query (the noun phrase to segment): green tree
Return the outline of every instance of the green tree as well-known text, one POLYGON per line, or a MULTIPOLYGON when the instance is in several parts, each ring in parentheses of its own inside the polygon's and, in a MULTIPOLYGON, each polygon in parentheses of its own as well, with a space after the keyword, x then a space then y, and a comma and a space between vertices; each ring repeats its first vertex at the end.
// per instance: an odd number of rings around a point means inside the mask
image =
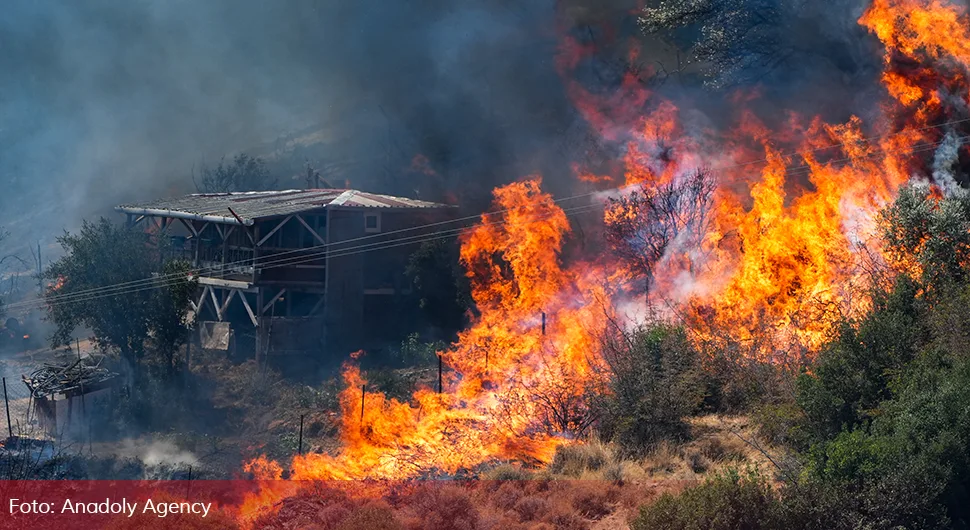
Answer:
POLYGON ((626 451, 633 453, 643 452, 656 442, 669 437, 682 437, 687 433, 684 417, 695 412, 703 400, 706 391, 698 352, 694 350, 683 329, 662 324, 656 324, 631 331, 615 329, 604 340, 603 354, 609 368, 609 390, 600 402, 600 433, 604 438, 618 441, 626 451))
POLYGON ((419 303, 430 323, 450 335, 461 329, 465 322, 465 315, 471 305, 470 285, 459 262, 459 248, 455 241, 437 240, 423 243, 410 257, 406 272, 420 298, 419 303))
POLYGON ((902 188, 897 198, 880 216, 882 237, 892 263, 900 272, 911 274, 933 297, 937 292, 947 291, 954 285, 966 284, 970 279, 970 195, 963 193, 941 199, 932 196, 928 187, 924 185, 910 185, 902 188))
POLYGON ((873 310, 857 323, 843 323, 835 340, 823 347, 810 371, 801 375, 797 383, 797 400, 806 413, 810 432, 822 440, 835 435, 845 428, 852 429, 869 422, 877 413, 880 404, 891 397, 891 383, 929 340, 921 301, 917 297, 917 287, 908 277, 901 276, 892 291, 885 293, 876 290, 873 295, 873 310))
POLYGON ((235 156, 229 163, 223 157, 216 167, 202 166, 201 171, 201 180, 195 183, 200 193, 221 193, 247 191, 260 191, 274 189, 278 180, 272 177, 265 163, 261 158, 251 156, 244 153, 235 156))
POLYGON ((46 293, 49 320, 57 327, 51 339, 54 346, 68 344, 74 331, 80 327, 91 329, 100 347, 106 350, 116 350, 137 378, 139 364, 146 358, 146 348, 150 346, 153 353, 160 353, 171 371, 174 352, 187 336, 186 322, 188 301, 195 287, 195 280, 188 278, 188 265, 183 262, 171 262, 163 266, 160 250, 146 233, 130 230, 102 218, 94 223, 85 221, 77 234, 66 233, 58 239, 65 252, 64 256, 54 262, 44 271, 43 276, 55 283, 46 293))

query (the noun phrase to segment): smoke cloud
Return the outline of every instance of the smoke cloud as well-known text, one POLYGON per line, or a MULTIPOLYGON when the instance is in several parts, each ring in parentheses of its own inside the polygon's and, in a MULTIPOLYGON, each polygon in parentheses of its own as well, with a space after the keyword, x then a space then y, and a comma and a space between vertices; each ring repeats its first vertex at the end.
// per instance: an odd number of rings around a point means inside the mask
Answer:
MULTIPOLYGON (((190 174, 203 163, 216 164, 221 156, 243 151, 268 158, 274 171, 287 188, 304 185, 293 177, 308 159, 331 184, 434 200, 458 200, 471 210, 486 208, 492 187, 531 173, 543 173, 545 187, 557 194, 574 192, 570 161, 583 156, 592 133, 570 102, 554 64, 563 30, 600 51, 573 72, 581 83, 602 93, 619 86, 632 37, 640 40, 642 66, 652 67, 665 46, 639 34, 635 0, 596 2, 588 0, 418 0, 410 2, 311 0, 268 2, 260 0, 50 1, 10 0, 0 24, 0 185, 0 223, 24 242, 54 235, 119 203, 195 191, 190 174), (409 170, 412 158, 420 153, 430 161, 427 168, 409 170)), ((878 73, 878 57, 862 43, 855 19, 863 4, 858 0, 841 0, 830 6, 802 9, 795 20, 785 20, 785 45, 806 53, 776 66, 784 74, 765 77, 773 88, 758 104, 769 114, 786 108, 829 105, 844 113, 850 99, 866 98, 864 91, 847 89, 862 72, 878 73)), ((700 93, 689 85, 665 86, 660 91, 682 102, 685 116, 705 126, 727 114, 728 100, 700 93)))
POLYGON ((120 202, 193 191, 190 172, 202 162, 216 163, 223 154, 245 151, 277 159, 279 172, 298 168, 306 158, 331 172, 323 176, 361 188, 409 195, 435 193, 460 185, 484 190, 532 171, 556 169, 554 156, 545 149, 574 120, 550 60, 556 49, 553 1, 510 2, 424 0, 406 3, 317 1, 266 2, 259 0, 88 2, 15 0, 6 4, 0 27, 0 166, 3 224, 13 232, 55 233, 120 202), (428 192, 407 181, 407 163, 419 152, 430 157, 434 171, 450 179, 428 192))

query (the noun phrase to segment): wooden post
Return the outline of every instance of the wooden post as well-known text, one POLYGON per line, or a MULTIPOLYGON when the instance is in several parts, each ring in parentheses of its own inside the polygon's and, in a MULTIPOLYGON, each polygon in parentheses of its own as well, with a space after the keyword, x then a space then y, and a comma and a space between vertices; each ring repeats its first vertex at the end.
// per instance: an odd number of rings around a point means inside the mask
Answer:
POLYGON ((438 393, 441 394, 443 390, 442 377, 442 358, 441 354, 438 354, 438 393))
POLYGON ((189 335, 188 339, 186 343, 186 347, 185 366, 186 374, 188 374, 190 370, 190 366, 192 349, 192 342, 194 333, 190 330, 188 333, 189 335))
POLYGON ((9 438, 11 439, 13 438, 12 427, 10 416, 9 404, 7 392, 6 380, 3 376, 2 382, 4 397, 6 412, 6 417, 8 426, 8 430, 9 438))
POLYGON ((364 415, 365 400, 366 394, 366 385, 362 385, 361 390, 361 405, 360 422, 361 428, 363 427, 364 415))
POLYGON ((253 258, 252 263, 253 267, 252 276, 252 283, 254 284, 259 280, 258 269, 259 251, 260 229, 257 223, 253 228, 253 258))
POLYGON ((38 240, 37 248, 38 286, 40 295, 43 296, 44 292, 43 291, 42 267, 41 248, 40 242, 38 240))
MULTIPOLYGON (((90 421, 90 418, 86 417, 86 407, 84 393, 83 383, 80 384, 81 412, 82 420, 90 421)), ((83 366, 81 363, 81 352, 78 338, 76 338, 76 344, 78 360, 78 368, 81 373, 82 381, 83 379, 83 366)), ((83 434, 83 421, 80 421, 78 425, 83 434)), ((91 443, 90 436, 90 423, 89 424, 89 448, 91 443)), ((83 446, 83 440, 82 442, 82 448, 83 446)))
POLYGON ((205 224, 201 225, 203 230, 198 229, 195 221, 189 221, 192 228, 192 234, 194 245, 194 266, 198 268, 201 276, 202 274, 202 269, 200 260, 201 258, 201 247, 203 238, 202 237, 202 232, 205 228, 205 224))
POLYGON ((265 321, 263 315, 264 295, 264 291, 263 287, 256 287, 257 291, 257 304, 256 311, 257 321, 255 347, 255 358, 257 366, 261 366, 263 354, 266 340, 265 335, 265 321))
POLYGON ((304 419, 305 414, 301 414, 300 419, 299 439, 298 446, 298 452, 301 456, 303 452, 303 441, 304 419))
POLYGON ((541 312, 541 329, 542 335, 546 335, 546 316, 545 312, 541 312))

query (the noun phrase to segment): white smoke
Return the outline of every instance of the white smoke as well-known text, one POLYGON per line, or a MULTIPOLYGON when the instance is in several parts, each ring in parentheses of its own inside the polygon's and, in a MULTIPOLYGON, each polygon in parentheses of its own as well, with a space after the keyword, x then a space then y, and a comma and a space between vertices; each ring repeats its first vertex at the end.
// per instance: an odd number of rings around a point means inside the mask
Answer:
POLYGON ((198 464, 198 460, 195 455, 188 451, 180 449, 173 443, 166 441, 156 441, 149 445, 142 454, 141 459, 144 464, 150 467, 166 465, 175 466, 189 466, 198 464))
POLYGON ((200 468, 200 461, 192 452, 179 448, 173 441, 163 440, 137 440, 129 439, 124 442, 118 456, 124 456, 141 462, 144 467, 144 480, 163 480, 172 479, 187 473, 190 468, 200 468))
POLYGON ((946 134, 936 151, 934 156, 932 178, 939 185, 945 197, 952 197, 965 194, 966 190, 960 187, 957 181, 955 171, 958 162, 959 150, 964 143, 964 139, 952 130, 946 132, 946 134))

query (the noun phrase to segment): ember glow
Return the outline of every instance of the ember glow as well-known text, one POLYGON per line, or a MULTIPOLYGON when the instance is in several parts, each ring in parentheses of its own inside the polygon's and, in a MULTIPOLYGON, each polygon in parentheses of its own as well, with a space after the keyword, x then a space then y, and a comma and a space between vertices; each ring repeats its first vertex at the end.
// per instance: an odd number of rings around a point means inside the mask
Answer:
MULTIPOLYGON (((556 61, 578 110, 606 141, 624 142, 623 170, 609 176, 576 165, 577 181, 603 189, 603 198, 679 184, 703 169, 716 178, 712 209, 704 215, 702 232, 695 238, 676 238, 653 269, 649 304, 665 316, 682 320, 697 340, 741 343, 749 354, 767 362, 796 362, 812 355, 831 334, 838 318, 865 309, 863 260, 881 256, 873 240, 877 213, 910 178, 933 181, 945 193, 954 186, 955 157, 966 154, 960 124, 966 128, 970 42, 968 19, 960 8, 939 0, 875 0, 859 21, 886 46, 882 117, 872 124, 855 117, 836 125, 792 113, 783 129, 771 129, 744 107, 751 94, 736 97, 735 126, 726 131, 690 130, 681 123, 681 109, 643 88, 630 73, 613 97, 597 97, 569 78, 590 49, 565 38, 556 61)), ((462 237, 461 259, 471 280, 478 316, 449 351, 440 352, 447 370, 442 394, 431 388, 421 389, 406 404, 367 390, 367 380, 351 360, 344 369, 345 388, 341 394, 343 448, 338 454, 297 456, 291 464, 293 479, 401 479, 471 469, 494 460, 550 461, 556 447, 584 429, 575 418, 556 418, 550 402, 576 403, 602 382, 599 341, 607 322, 636 320, 622 309, 637 304, 632 284, 643 281, 607 254, 587 261, 564 263, 560 253, 572 230, 565 212, 541 187, 541 178, 533 177, 495 190, 495 209, 505 211, 499 220, 492 215, 462 237)), ((647 227, 658 221, 606 201, 604 223, 630 222, 647 227)), ((281 465, 260 459, 250 465, 258 478, 280 478, 281 465)), ((266 490, 248 509, 250 514, 285 494, 266 490)))

